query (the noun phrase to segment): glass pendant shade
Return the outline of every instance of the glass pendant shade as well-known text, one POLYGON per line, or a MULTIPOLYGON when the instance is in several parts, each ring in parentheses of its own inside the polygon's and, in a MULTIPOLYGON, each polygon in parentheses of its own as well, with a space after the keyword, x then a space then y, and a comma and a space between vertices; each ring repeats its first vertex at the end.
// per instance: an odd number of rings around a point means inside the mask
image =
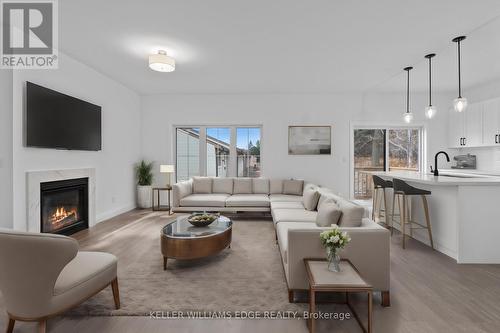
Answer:
POLYGON ((427 119, 432 119, 435 115, 437 111, 435 106, 430 105, 425 108, 425 115, 427 119))
POLYGON ((405 112, 403 116, 404 121, 407 123, 411 123, 413 119, 414 118, 413 113, 409 112, 405 112))
POLYGON ((454 100, 454 108, 456 112, 462 112, 466 109, 468 104, 467 99, 462 97, 459 97, 454 100))

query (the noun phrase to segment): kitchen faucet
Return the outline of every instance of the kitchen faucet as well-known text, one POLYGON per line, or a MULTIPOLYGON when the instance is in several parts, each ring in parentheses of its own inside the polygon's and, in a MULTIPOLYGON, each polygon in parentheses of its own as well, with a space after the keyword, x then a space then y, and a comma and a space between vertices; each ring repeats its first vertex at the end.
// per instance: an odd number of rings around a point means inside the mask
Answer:
POLYGON ((448 154, 444 151, 439 151, 439 152, 435 154, 434 169, 433 171, 432 166, 431 167, 431 172, 433 172, 434 176, 439 176, 438 167, 438 155, 443 154, 444 154, 447 160, 447 162, 450 162, 450 159, 448 154))

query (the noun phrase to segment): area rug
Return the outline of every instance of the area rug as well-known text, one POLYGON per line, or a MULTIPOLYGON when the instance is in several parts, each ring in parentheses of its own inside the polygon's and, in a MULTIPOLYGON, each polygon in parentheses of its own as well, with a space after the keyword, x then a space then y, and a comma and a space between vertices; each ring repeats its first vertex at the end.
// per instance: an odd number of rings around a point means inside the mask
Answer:
POLYGON ((243 219, 235 219, 233 227, 232 246, 214 257, 193 261, 183 261, 169 260, 167 271, 163 270, 160 248, 160 228, 173 219, 165 214, 151 213, 113 232, 88 242, 91 246, 82 241, 82 250, 103 251, 115 254, 118 258, 118 273, 121 302, 121 309, 115 311, 110 287, 106 289, 78 307, 70 311, 67 315, 107 316, 112 315, 150 315, 151 311, 188 313, 195 312, 279 311, 301 312, 306 310, 306 305, 289 303, 286 283, 278 247, 275 241, 274 227, 271 220, 243 219))

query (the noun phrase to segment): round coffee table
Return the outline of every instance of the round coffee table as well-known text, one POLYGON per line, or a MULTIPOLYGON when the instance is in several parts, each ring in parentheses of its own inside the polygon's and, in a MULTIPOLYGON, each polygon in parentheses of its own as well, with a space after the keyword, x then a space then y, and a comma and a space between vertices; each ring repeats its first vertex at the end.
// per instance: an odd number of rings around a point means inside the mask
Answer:
POLYGON ((205 227, 196 227, 187 222, 188 216, 181 216, 161 229, 161 249, 164 260, 164 270, 167 270, 167 262, 168 258, 179 259, 196 259, 214 255, 229 247, 231 243, 232 229, 232 221, 224 216, 220 216, 216 221, 205 227))

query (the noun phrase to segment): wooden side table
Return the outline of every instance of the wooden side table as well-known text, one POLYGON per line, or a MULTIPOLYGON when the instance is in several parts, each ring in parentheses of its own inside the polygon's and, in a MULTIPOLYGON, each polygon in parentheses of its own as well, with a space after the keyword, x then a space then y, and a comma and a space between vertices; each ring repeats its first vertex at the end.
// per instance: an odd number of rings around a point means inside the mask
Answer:
POLYGON ((171 211, 171 206, 170 202, 171 198, 170 199, 172 189, 171 185, 167 187, 156 187, 152 188, 152 210, 155 211, 168 211, 170 216, 172 214, 171 211), (166 191, 167 193, 167 205, 161 205, 160 198, 160 192, 162 191, 166 191), (155 205, 155 193, 157 199, 155 205))
MULTIPOLYGON (((316 313, 316 303, 315 298, 317 292, 343 292, 346 296, 346 303, 352 312, 355 318, 365 333, 372 333, 372 306, 373 290, 372 286, 365 282, 356 269, 349 260, 341 260, 340 264, 341 272, 334 272, 328 271, 328 262, 324 259, 304 259, 310 287, 309 293, 310 301, 310 314, 316 313), (366 292, 368 296, 368 322, 366 328, 362 323, 358 315, 349 302, 348 294, 351 292, 366 292)), ((308 324, 311 333, 315 333, 315 321, 314 316, 310 316, 308 324)))

